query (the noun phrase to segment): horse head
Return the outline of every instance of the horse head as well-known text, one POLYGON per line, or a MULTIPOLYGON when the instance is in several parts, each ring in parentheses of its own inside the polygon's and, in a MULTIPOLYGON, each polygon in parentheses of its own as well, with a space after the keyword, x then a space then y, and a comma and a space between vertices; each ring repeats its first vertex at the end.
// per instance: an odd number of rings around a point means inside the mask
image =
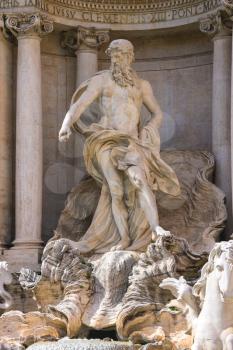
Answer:
POLYGON ((221 300, 225 302, 229 301, 233 302, 233 240, 230 241, 217 243, 217 248, 213 263, 214 263, 214 269, 218 277, 218 283, 220 291, 221 299, 221 300))

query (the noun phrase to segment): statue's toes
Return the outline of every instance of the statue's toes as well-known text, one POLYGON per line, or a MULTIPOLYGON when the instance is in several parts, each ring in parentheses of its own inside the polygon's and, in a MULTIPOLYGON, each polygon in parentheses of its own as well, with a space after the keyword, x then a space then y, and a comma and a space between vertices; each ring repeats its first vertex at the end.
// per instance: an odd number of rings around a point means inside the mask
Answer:
POLYGON ((130 243, 130 240, 126 239, 128 240, 122 240, 116 245, 111 248, 111 251, 115 251, 124 250, 128 247, 129 247, 130 243))

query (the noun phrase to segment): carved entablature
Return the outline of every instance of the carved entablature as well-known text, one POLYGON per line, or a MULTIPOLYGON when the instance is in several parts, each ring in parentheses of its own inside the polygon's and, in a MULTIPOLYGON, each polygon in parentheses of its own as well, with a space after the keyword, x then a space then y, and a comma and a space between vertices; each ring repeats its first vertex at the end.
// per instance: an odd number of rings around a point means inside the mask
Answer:
POLYGON ((77 30, 73 30, 67 31, 62 33, 61 44, 62 48, 67 48, 71 51, 75 51, 78 49, 82 46, 82 48, 93 49, 98 49, 100 48, 102 44, 107 43, 110 39, 108 30, 97 30, 94 28, 85 28, 81 26, 77 26, 77 30))
POLYGON ((91 27, 95 26, 97 29, 108 28, 120 30, 122 28, 126 30, 164 28, 182 25, 198 21, 203 14, 209 14, 214 12, 222 6, 222 0, 155 0, 151 1, 147 0, 122 0, 120 1, 114 0, 25 0, 0 0, 0 13, 15 12, 22 11, 23 8, 32 8, 36 11, 51 15, 56 23, 68 25, 75 28, 79 25, 87 27, 91 27))
POLYGON ((5 27, 16 37, 20 35, 32 35, 36 34, 40 36, 51 33, 53 30, 53 22, 45 16, 38 13, 21 13, 23 14, 7 15, 5 18, 5 27))

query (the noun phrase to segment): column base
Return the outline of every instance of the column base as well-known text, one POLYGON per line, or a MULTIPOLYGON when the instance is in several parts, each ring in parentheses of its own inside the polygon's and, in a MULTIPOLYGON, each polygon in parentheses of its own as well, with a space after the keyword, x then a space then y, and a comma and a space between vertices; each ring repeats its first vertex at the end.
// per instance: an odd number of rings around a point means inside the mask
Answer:
POLYGON ((39 240, 28 241, 20 240, 16 240, 12 242, 13 246, 11 249, 22 249, 43 248, 43 241, 39 240))
POLYGON ((43 250, 42 246, 38 247, 28 246, 26 247, 22 245, 17 246, 17 245, 12 248, 3 250, 3 254, 0 256, 0 260, 9 262, 8 263, 9 269, 11 272, 20 272, 21 268, 28 268, 36 272, 40 272, 41 263, 41 259, 43 251, 43 250))

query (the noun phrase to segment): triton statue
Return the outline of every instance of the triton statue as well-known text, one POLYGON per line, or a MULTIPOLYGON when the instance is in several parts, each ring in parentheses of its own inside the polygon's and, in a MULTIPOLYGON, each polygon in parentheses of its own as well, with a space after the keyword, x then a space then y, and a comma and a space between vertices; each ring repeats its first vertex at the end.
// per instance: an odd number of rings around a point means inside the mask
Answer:
POLYGON ((84 157, 87 170, 102 189, 100 199, 92 223, 82 240, 77 243, 77 248, 82 252, 87 252, 99 248, 99 252, 105 252, 110 243, 112 250, 133 250, 144 249, 150 242, 152 234, 154 239, 159 235, 169 233, 160 226, 155 195, 156 190, 175 196, 180 195, 180 186, 175 173, 160 157, 160 140, 158 130, 162 121, 162 112, 159 105, 154 96, 150 83, 139 78, 131 66, 134 59, 134 49, 132 44, 126 40, 121 39, 112 41, 106 52, 111 60, 110 70, 102 71, 83 83, 74 94, 70 108, 65 117, 59 135, 59 141, 67 141, 74 128, 85 136, 84 157), (102 114, 100 122, 86 126, 80 119, 82 114, 92 102, 98 99, 102 114), (145 127, 140 128, 140 113, 143 103, 151 114, 151 119, 145 127))

